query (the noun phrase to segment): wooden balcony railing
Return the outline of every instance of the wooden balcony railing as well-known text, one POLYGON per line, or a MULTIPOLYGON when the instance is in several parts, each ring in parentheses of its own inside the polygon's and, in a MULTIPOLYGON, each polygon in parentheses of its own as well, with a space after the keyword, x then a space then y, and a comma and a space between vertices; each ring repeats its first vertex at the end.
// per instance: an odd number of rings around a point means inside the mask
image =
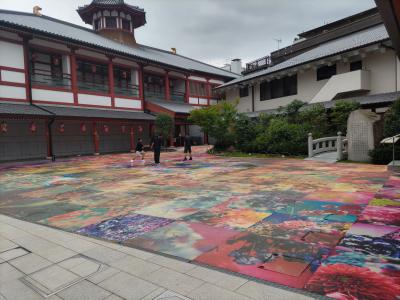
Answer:
POLYGON ((70 74, 62 73, 52 73, 52 72, 48 70, 36 69, 33 69, 31 75, 31 79, 32 85, 41 86, 43 86, 55 88, 59 88, 70 89, 71 87, 71 78, 70 74))

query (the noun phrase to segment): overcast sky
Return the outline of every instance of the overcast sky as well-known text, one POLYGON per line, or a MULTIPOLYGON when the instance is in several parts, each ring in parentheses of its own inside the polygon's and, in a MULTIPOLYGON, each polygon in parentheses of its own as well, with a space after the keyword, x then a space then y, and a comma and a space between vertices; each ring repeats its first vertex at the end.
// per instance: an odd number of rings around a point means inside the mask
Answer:
MULTIPOLYGON (((298 33, 376 6, 373 0, 125 0, 125 2, 145 9, 147 18, 147 24, 136 30, 136 39, 138 43, 169 50, 173 46, 180 54, 220 66, 234 58, 240 58, 245 62, 264 56, 277 49, 278 45, 275 39, 282 39, 280 47, 289 46, 298 33)), ((89 4, 92 0, 0 0, 0 8, 30 12, 35 4, 43 8, 43 14, 77 24, 84 25, 76 11, 77 6, 89 4)))

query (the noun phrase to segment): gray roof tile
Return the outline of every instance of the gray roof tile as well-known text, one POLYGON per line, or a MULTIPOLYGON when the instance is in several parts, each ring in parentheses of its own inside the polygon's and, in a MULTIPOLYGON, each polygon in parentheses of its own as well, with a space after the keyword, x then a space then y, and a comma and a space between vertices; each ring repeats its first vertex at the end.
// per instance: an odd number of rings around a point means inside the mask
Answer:
POLYGON ((277 64, 269 68, 240 77, 224 84, 218 87, 217 89, 242 82, 273 73, 308 63, 316 60, 335 55, 385 40, 390 39, 384 25, 381 24, 340 38, 324 43, 312 49, 287 60, 279 64, 277 64))
POLYGON ((27 30, 33 30, 44 34, 48 34, 55 37, 68 39, 77 43, 95 46, 117 52, 128 56, 132 56, 161 64, 179 68, 191 72, 201 72, 229 78, 236 78, 238 75, 210 65, 180 55, 174 54, 171 52, 142 45, 138 45, 135 47, 124 45, 96 34, 93 30, 45 16, 36 16, 32 14, 13 11, 0 10, 0 24, 23 27, 27 30))
POLYGON ((35 106, 27 104, 2 103, 0 103, 0 114, 13 115, 20 115, 41 116, 51 116, 51 114, 35 106))

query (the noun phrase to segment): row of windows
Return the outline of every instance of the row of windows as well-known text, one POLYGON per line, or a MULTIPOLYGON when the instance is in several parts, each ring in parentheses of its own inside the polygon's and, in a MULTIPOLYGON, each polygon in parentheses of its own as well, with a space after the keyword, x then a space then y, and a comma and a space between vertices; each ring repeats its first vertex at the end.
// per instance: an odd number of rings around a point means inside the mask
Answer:
MULTIPOLYGON (((107 28, 114 29, 119 27, 118 24, 118 18, 116 17, 105 17, 105 28, 107 28)), ((122 25, 122 29, 129 31, 131 30, 131 24, 129 20, 124 19, 123 18, 121 23, 122 25)), ((102 18, 98 19, 94 22, 94 29, 97 30, 103 28, 102 23, 102 18)))
MULTIPOLYGON (((298 94, 297 93, 297 75, 289 76, 280 79, 276 79, 269 82, 264 82, 260 84, 260 97, 261 101, 294 95, 298 94)), ((337 74, 337 68, 336 64, 329 66, 322 66, 317 69, 317 81, 324 80, 328 79, 337 74)), ((350 71, 362 70, 362 60, 350 62, 350 71)), ((240 98, 243 98, 249 96, 249 86, 239 87, 239 94, 240 98)))

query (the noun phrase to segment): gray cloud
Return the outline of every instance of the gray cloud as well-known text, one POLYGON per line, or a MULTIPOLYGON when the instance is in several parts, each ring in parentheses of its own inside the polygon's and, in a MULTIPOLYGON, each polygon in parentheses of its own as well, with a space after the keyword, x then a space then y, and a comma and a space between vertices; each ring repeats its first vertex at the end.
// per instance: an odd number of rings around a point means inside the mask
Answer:
MULTIPOLYGON (((136 31, 136 38, 139 43, 165 49, 176 47, 181 54, 220 66, 233 58, 241 58, 247 61, 266 55, 278 48, 275 38, 282 39, 281 47, 291 44, 297 33, 322 25, 375 6, 373 0, 257 0, 124 0, 130 4, 140 6, 147 11, 147 24, 136 31)), ((43 14, 81 25, 84 25, 76 12, 77 7, 90 3, 90 0, 66 0, 62 1, 50 0, 1 0, 1 8, 31 12, 33 5, 40 5, 43 9, 43 14)))

